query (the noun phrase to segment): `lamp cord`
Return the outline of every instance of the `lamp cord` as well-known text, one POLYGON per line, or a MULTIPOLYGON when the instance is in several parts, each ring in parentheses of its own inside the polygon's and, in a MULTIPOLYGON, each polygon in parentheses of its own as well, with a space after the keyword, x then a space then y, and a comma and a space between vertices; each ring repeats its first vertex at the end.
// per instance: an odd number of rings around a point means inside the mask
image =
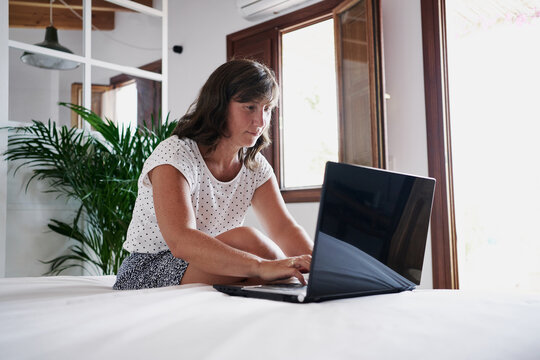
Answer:
POLYGON ((53 5, 52 7, 54 0, 50 0, 50 26, 53 26, 53 14, 52 16, 53 9, 53 5))

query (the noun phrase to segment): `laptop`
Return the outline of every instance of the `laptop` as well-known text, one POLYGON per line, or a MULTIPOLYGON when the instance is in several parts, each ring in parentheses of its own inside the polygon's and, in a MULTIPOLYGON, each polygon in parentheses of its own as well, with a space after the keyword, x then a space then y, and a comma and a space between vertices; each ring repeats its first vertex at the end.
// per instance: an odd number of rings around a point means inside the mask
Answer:
POLYGON ((435 185, 435 179, 405 174, 368 167, 341 163, 329 162, 326 165, 317 223, 310 272, 306 277, 307 285, 270 283, 265 285, 213 285, 215 289, 230 295, 302 303, 315 302, 352 297, 399 292, 414 289, 420 282, 435 185))

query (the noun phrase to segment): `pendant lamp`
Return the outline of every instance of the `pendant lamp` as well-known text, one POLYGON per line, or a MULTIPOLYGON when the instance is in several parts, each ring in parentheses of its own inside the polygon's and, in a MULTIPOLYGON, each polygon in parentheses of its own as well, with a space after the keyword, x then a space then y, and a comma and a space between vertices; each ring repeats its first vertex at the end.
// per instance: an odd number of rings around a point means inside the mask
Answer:
MULTIPOLYGON (((28 52, 24 52, 20 58, 23 63, 33 66, 46 69, 65 70, 71 70, 76 68, 81 64, 77 62, 69 60, 57 58, 52 56, 28 52)), ((52 15, 52 2, 55 0, 50 0, 50 25, 46 29, 44 41, 34 45, 68 53, 73 53, 73 52, 59 44, 57 29, 53 26, 52 15)))

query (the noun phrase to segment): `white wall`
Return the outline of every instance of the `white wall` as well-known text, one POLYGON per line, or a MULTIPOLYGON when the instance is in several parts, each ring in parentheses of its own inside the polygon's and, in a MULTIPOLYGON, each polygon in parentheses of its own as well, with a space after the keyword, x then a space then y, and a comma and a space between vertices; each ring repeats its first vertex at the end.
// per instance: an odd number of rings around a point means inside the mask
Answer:
MULTIPOLYGON (((51 218, 62 221, 71 222, 78 208, 74 202, 69 203, 64 199, 58 199, 56 194, 47 194, 42 191, 47 189, 44 182, 35 181, 26 189, 27 180, 33 175, 28 168, 21 168, 15 175, 13 170, 20 162, 8 164, 7 188, 8 192, 7 196, 6 255, 6 277, 25 276, 39 276, 49 271, 50 266, 41 262, 51 259, 64 254, 67 248, 73 241, 57 234, 48 229, 47 225, 51 218)), ((82 275, 81 268, 72 268, 62 273, 66 275, 82 275)))
POLYGON ((420 0, 382 0, 384 48, 385 71, 386 81, 386 92, 392 97, 386 101, 388 126, 387 135, 388 139, 389 167, 393 170, 407 172, 422 175, 428 175, 424 90, 422 42, 420 7, 420 0))
MULTIPOLYGON (((427 144, 424 87, 421 13, 420 0, 381 0, 383 19, 385 78, 386 93, 391 97, 386 101, 387 119, 388 158, 390 170, 428 176, 427 144)), ((432 263, 430 234, 428 236, 420 288, 432 288, 432 263)))

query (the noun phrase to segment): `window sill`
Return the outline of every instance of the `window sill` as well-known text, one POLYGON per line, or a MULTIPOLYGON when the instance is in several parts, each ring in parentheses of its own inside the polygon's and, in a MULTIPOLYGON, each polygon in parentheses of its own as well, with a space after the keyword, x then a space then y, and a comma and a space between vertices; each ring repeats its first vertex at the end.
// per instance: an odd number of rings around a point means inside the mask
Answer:
POLYGON ((286 203, 312 202, 319 202, 321 194, 321 187, 317 188, 309 188, 289 190, 281 190, 282 197, 286 203))

